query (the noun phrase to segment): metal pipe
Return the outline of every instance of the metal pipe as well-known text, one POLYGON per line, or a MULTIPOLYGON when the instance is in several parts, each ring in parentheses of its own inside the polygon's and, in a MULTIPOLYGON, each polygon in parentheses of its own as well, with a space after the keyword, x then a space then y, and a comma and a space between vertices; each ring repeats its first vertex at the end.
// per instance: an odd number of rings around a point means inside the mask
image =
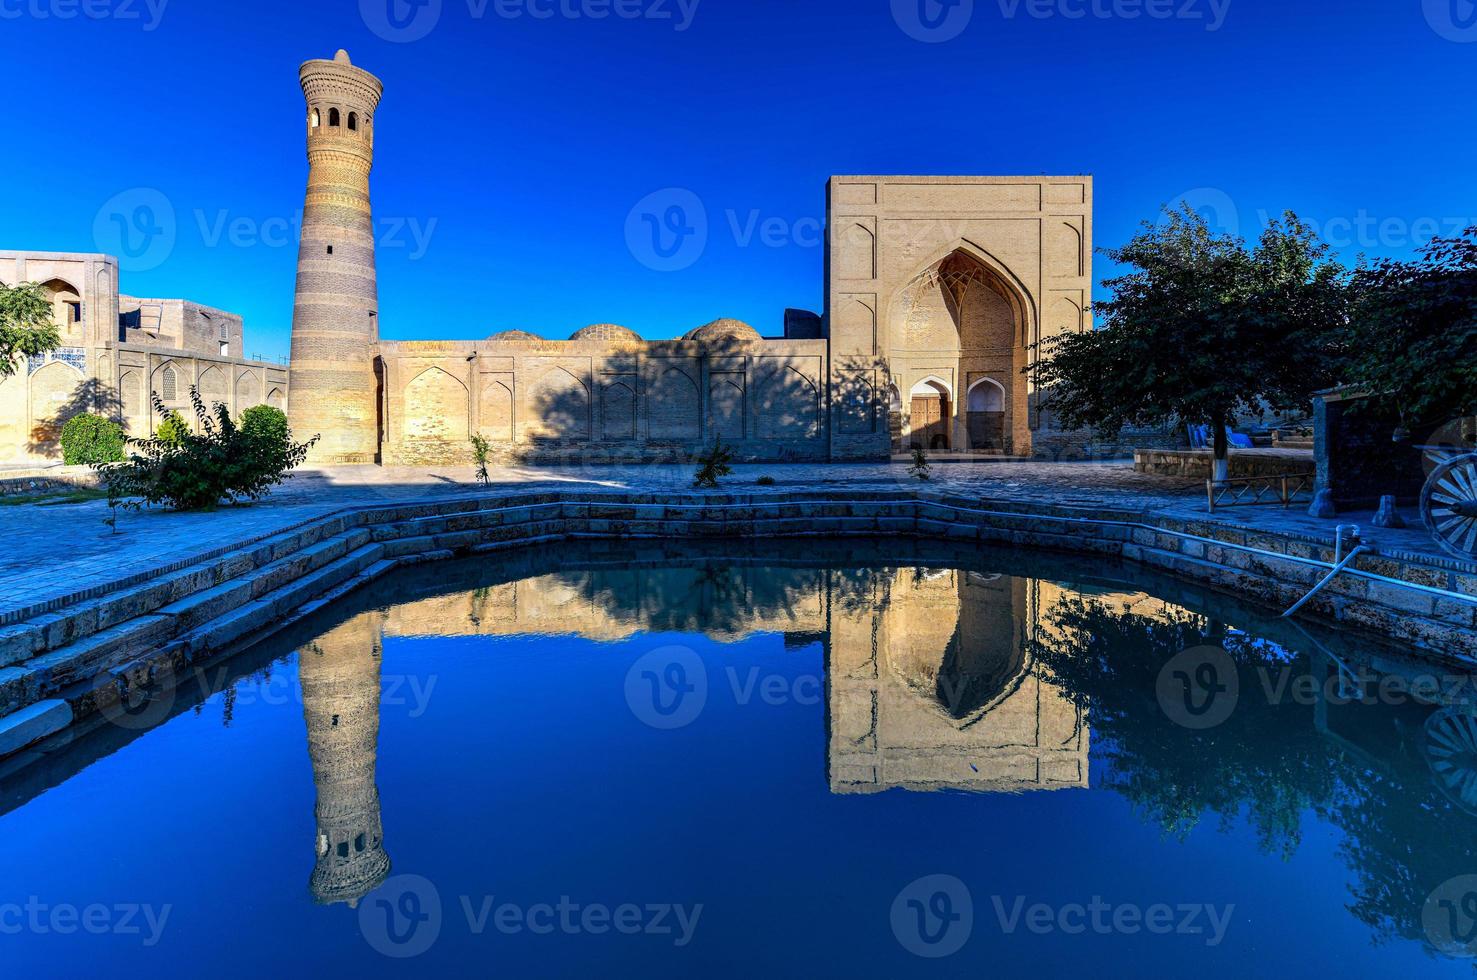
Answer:
POLYGON ((1284 613, 1283 618, 1291 617, 1296 613, 1311 599, 1333 581, 1336 576, 1340 573, 1361 554, 1369 550, 1366 546, 1361 544, 1357 546, 1317 585, 1302 599, 1284 613))

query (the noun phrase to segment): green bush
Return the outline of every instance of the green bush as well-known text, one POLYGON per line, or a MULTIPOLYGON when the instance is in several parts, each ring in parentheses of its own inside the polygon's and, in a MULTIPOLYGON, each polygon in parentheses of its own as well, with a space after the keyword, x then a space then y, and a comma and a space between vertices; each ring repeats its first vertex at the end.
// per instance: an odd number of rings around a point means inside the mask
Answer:
POLYGON ((189 426, 176 410, 165 410, 160 402, 157 409, 164 417, 156 429, 155 440, 172 445, 182 445, 185 437, 189 432, 189 426))
POLYGON ((170 420, 161 399, 154 397, 155 409, 167 417, 156 438, 132 441, 142 452, 131 454, 127 461, 99 467, 113 503, 123 502, 130 507, 161 503, 177 510, 211 509, 223 501, 256 500, 285 479, 289 471, 302 463, 315 439, 294 445, 280 412, 269 408, 264 412, 255 411, 238 426, 223 403, 207 409, 197 389, 191 388, 190 397, 198 422, 198 433, 190 432, 180 419, 167 440, 162 431, 170 420))
POLYGON ((771 486, 776 485, 776 481, 774 477, 766 475, 759 477, 756 481, 756 485, 767 486, 771 486))
POLYGON ((696 455, 697 462, 701 464, 694 478, 694 487, 712 489, 718 487, 721 478, 732 474, 731 464, 735 452, 730 448, 722 444, 721 437, 716 437, 712 447, 696 455))
POLYGON ((122 427, 115 422, 99 415, 79 414, 68 420, 62 430, 61 439, 64 463, 68 465, 86 465, 119 462, 124 459, 125 438, 122 427))

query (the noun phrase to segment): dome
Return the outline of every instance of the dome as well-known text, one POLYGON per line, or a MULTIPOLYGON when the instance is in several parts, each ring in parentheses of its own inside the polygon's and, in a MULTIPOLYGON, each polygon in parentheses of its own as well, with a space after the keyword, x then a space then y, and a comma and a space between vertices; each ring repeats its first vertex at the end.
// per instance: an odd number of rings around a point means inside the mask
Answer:
POLYGON ((739 320, 728 318, 722 318, 689 332, 683 339, 708 343, 724 343, 757 341, 763 339, 753 327, 739 320))
POLYGON ((544 339, 535 334, 520 330, 509 330, 493 334, 487 338, 488 342, 512 344, 517 343, 542 343, 544 339))
POLYGON ((635 332, 623 326, 607 323, 588 325, 571 335, 571 341, 584 341, 607 342, 624 341, 641 342, 642 338, 635 332))

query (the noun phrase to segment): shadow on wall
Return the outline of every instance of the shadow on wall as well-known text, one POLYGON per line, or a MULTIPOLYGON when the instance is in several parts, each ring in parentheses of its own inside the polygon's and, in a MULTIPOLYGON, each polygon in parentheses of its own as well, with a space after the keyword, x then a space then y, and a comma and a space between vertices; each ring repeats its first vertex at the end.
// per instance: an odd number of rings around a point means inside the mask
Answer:
MULTIPOLYGON (((609 369, 584 377, 555 365, 531 382, 526 401, 499 379, 484 380, 479 393, 479 432, 491 442, 495 456, 506 462, 583 464, 686 463, 720 437, 741 462, 823 461, 827 456, 826 381, 820 359, 766 355, 724 371, 725 358, 735 364, 751 350, 744 342, 710 343, 703 354, 709 370, 703 371, 697 355, 648 356, 628 371, 609 369), (526 406, 526 418, 514 413, 518 402, 526 406)), ((869 432, 887 421, 877 410, 873 385, 864 381, 857 398, 869 432)))
POLYGON ((77 385, 49 418, 35 420, 25 449, 32 454, 42 456, 59 456, 61 451, 60 440, 62 429, 66 422, 78 414, 95 413, 117 421, 122 420, 122 405, 117 393, 97 379, 86 379, 77 385))

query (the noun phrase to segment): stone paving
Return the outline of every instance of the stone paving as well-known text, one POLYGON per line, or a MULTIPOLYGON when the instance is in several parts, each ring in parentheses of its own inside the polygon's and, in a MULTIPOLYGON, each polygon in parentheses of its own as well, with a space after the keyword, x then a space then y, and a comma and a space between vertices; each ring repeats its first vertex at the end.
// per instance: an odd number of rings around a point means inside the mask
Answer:
MULTIPOLYGON (((278 532, 343 508, 445 496, 507 493, 554 487, 587 491, 692 493, 692 465, 611 467, 493 468, 491 489, 479 488, 469 468, 432 469, 344 467, 302 471, 262 502, 205 513, 121 512, 116 536, 104 523, 109 511, 104 501, 67 505, 26 504, 0 507, 5 546, 0 553, 0 614, 167 565, 176 565, 278 532)), ((1258 530, 1291 533, 1332 541, 1335 523, 1309 518, 1301 508, 1249 507, 1208 514, 1202 482, 1136 473, 1129 463, 936 463, 929 486, 952 493, 965 492, 989 499, 1180 516, 1258 530)), ((918 488, 904 466, 895 464, 738 465, 718 493, 759 493, 806 488, 918 488), (755 484, 762 475, 775 479, 773 488, 755 484)), ((1439 559, 1444 557, 1410 512, 1412 530, 1388 531, 1369 528, 1370 514, 1345 515, 1341 520, 1365 526, 1365 538, 1383 550, 1439 559)))

